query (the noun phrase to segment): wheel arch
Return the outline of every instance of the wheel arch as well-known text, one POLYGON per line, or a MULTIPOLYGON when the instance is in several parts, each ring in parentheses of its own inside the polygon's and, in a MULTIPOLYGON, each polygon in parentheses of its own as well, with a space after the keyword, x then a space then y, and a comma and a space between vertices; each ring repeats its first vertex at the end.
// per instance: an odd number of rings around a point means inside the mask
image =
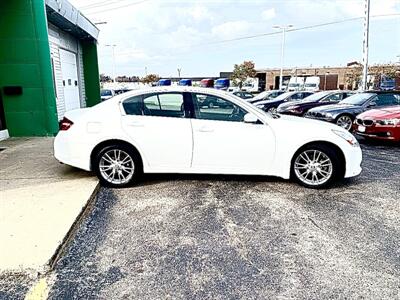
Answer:
POLYGON ((328 141, 316 140, 318 141, 312 141, 305 144, 298 148, 293 155, 290 162, 290 168, 291 172, 290 176, 292 177, 293 176, 292 172, 294 161, 297 155, 306 148, 313 145, 319 145, 319 146, 323 145, 332 149, 337 153, 339 157, 339 161, 341 162, 339 175, 342 179, 343 178, 346 172, 346 159, 344 153, 340 147, 333 143, 328 141))
POLYGON ((338 119, 343 116, 347 116, 351 118, 350 119, 353 121, 355 120, 355 116, 353 114, 346 112, 342 112, 344 113, 340 113, 335 117, 335 121, 336 123, 338 119))
POLYGON ((102 149, 108 146, 117 145, 123 145, 128 147, 139 157, 141 166, 140 164, 141 171, 143 171, 144 164, 142 155, 141 154, 137 148, 132 144, 126 141, 119 139, 109 139, 101 142, 96 145, 92 150, 90 154, 90 167, 92 171, 93 169, 93 164, 97 153, 102 149))

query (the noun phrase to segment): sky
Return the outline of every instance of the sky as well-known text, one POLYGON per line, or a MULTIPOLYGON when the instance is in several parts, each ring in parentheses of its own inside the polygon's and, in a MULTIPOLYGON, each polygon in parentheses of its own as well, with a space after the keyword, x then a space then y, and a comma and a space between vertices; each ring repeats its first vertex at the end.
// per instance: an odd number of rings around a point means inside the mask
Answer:
MULTIPOLYGON (((154 73, 164 77, 178 77, 177 68, 181 68, 181 77, 201 76, 199 77, 218 76, 220 71, 232 71, 234 64, 250 59, 255 63, 256 69, 280 67, 282 35, 272 26, 291 24, 296 31, 287 32, 286 37, 284 63, 285 67, 290 68, 314 66, 342 66, 352 61, 361 61, 363 40, 363 20, 361 19, 307 29, 300 29, 308 26, 360 17, 364 14, 364 0, 194 0, 70 0, 81 12, 93 22, 108 22, 97 25, 100 30, 98 46, 100 73, 104 73, 112 76, 112 48, 106 45, 115 44, 115 75, 142 76, 146 73, 154 73), (231 40, 265 33, 269 35, 230 41, 231 40)), ((371 7, 369 59, 370 63, 400 62, 400 0, 371 0, 371 7)))

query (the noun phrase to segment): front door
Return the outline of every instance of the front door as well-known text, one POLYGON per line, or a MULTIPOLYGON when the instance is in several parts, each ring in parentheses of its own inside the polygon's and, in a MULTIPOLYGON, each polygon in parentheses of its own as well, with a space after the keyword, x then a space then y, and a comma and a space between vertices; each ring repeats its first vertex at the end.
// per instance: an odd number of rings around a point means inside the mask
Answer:
POLYGON ((80 101, 78 81, 78 77, 77 62, 75 53, 61 49, 59 51, 60 55, 61 69, 62 73, 64 96, 65 106, 65 110, 67 111, 80 108, 80 101))
POLYGON ((229 174, 256 174, 265 175, 269 174, 269 169, 272 162, 275 150, 275 138, 269 126, 262 124, 244 123, 244 116, 247 112, 246 110, 225 99, 218 97, 199 94, 192 94, 195 111, 195 117, 192 121, 194 142, 192 167, 195 172, 229 174), (212 101, 220 105, 211 107, 206 105, 212 101), (218 101, 210 99, 210 97, 219 98, 218 101))
POLYGON ((129 98, 122 103, 126 114, 122 118, 122 125, 126 133, 130 136, 133 144, 138 145, 144 156, 151 170, 146 171, 161 172, 187 172, 190 167, 192 156, 192 132, 190 120, 187 116, 185 112, 184 98, 182 93, 173 92, 171 93, 153 93, 129 98))

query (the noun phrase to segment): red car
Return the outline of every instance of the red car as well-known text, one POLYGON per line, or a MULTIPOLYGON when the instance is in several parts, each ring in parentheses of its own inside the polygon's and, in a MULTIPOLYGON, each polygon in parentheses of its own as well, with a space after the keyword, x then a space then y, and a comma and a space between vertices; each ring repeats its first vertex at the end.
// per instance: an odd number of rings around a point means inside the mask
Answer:
POLYGON ((356 133, 366 138, 388 140, 400 142, 400 104, 395 106, 378 109, 373 109, 360 114, 356 118, 354 125, 354 129, 356 133))

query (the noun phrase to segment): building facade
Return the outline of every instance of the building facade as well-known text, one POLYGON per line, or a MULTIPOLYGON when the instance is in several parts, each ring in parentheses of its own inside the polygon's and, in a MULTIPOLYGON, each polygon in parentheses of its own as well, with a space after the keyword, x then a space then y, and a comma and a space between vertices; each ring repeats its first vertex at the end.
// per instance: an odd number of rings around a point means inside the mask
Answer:
POLYGON ((100 31, 73 6, 67 0, 15 0, 0 2, 0 138, 11 136, 52 136, 58 132, 58 122, 67 110, 94 105, 100 102, 100 91, 97 49, 97 38, 100 31))

